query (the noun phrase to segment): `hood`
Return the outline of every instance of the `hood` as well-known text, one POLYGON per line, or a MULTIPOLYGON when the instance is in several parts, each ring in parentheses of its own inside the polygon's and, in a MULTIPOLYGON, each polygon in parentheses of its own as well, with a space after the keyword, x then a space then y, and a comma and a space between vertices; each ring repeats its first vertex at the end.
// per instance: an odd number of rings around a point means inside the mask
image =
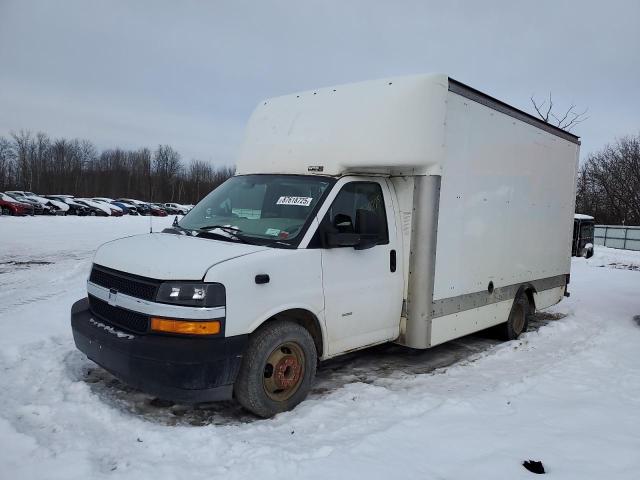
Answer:
POLYGON ((156 233, 134 236, 112 241, 103 245, 98 249, 94 258, 94 263, 105 267, 146 277, 162 280, 201 280, 209 268, 221 262, 267 249, 268 247, 171 234, 156 233))

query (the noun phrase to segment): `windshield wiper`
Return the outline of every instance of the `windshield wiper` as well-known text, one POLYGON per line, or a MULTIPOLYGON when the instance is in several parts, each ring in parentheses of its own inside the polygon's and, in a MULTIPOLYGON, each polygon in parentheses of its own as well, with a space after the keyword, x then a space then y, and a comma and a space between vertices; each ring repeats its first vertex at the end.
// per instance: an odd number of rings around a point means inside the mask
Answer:
POLYGON ((248 244, 255 245, 255 243, 247 239, 247 237, 241 234, 241 230, 235 227, 222 225, 212 225, 206 226, 196 229, 200 232, 218 236, 224 238, 228 238, 235 239, 240 242, 248 244), (231 235, 231 237, 227 237, 209 231, 219 229, 231 235))
POLYGON ((220 229, 224 231, 232 231, 229 233, 234 233, 242 231, 239 228, 227 225, 209 225, 207 226, 199 227, 198 230, 203 230, 203 231, 216 229, 220 229))

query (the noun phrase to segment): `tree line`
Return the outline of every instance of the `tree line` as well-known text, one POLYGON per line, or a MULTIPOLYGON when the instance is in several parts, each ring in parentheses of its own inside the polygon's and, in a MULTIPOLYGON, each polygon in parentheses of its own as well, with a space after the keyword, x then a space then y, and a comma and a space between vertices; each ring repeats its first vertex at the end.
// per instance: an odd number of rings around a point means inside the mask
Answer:
MULTIPOLYGON (((69 194, 82 197, 104 196, 114 198, 135 198, 161 202, 195 203, 217 186, 235 173, 232 167, 216 167, 197 159, 185 165, 177 151, 168 145, 160 145, 153 151, 148 148, 132 150, 117 148, 99 151, 91 141, 75 139, 52 139, 44 133, 21 131, 7 138, 0 136, 0 190, 25 190, 43 194, 69 194)), ((576 212, 594 216, 598 224, 612 224, 640 225, 640 134, 621 138, 597 152, 590 154, 579 168, 577 181, 576 212)))
POLYGON ((68 194, 80 197, 134 198, 157 202, 195 203, 235 173, 232 167, 215 167, 201 159, 185 163, 178 152, 169 145, 160 145, 154 150, 143 148, 132 150, 116 148, 99 151, 93 143, 87 140, 58 138, 53 139, 43 132, 34 133, 22 130, 7 137, 0 136, 0 191, 13 190, 31 191, 40 194, 68 194))
POLYGON ((600 151, 590 154, 579 168, 577 183, 576 208, 577 212, 591 215, 595 217, 596 223, 616 225, 640 225, 640 133, 637 135, 625 136, 606 146, 600 151))

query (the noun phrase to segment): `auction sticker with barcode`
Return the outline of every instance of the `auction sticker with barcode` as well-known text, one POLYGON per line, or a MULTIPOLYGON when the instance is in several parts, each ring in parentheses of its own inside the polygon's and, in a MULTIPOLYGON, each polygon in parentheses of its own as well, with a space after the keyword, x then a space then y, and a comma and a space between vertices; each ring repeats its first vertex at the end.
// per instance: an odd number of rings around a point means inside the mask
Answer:
POLYGON ((286 196, 280 196, 276 203, 278 205, 286 205, 305 206, 309 206, 313 199, 312 197, 308 197, 286 196))

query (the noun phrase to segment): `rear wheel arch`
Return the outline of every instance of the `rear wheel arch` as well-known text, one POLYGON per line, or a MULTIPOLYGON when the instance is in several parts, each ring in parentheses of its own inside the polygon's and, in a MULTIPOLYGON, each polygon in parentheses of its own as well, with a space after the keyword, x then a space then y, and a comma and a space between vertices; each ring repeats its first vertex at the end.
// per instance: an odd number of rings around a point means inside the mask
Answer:
POLYGON ((527 283, 520 286, 515 295, 514 300, 523 295, 527 300, 529 305, 529 314, 533 314, 536 310, 534 293, 535 295, 537 292, 536 288, 530 283, 527 283))
POLYGON ((535 311, 535 305, 534 294, 536 290, 534 286, 530 284, 521 284, 513 298, 513 302, 506 322, 497 325, 494 330, 501 339, 506 340, 514 340, 527 331, 531 316, 535 311))

